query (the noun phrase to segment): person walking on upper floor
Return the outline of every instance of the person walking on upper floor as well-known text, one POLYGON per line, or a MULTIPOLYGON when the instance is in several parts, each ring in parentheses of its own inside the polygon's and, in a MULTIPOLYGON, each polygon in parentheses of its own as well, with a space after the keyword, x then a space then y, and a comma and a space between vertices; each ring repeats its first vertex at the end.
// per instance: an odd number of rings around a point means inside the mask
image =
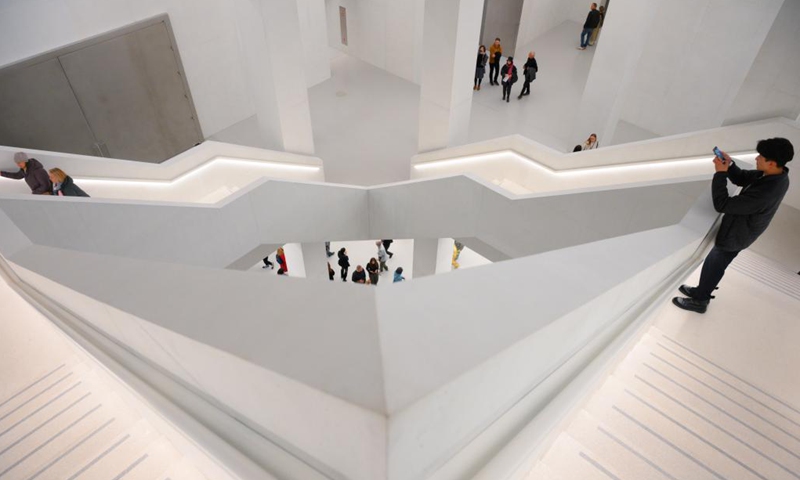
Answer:
POLYGON ((279 266, 279 270, 282 270, 284 274, 288 274, 289 270, 285 255, 284 249, 281 247, 277 249, 276 256, 276 261, 279 266))
POLYGON ((605 7, 601 5, 599 8, 600 18, 598 26, 594 28, 589 42, 589 46, 593 46, 596 44, 598 36, 600 31, 603 26, 605 14, 605 7))
POLYGON ((67 175, 60 168, 53 168, 49 170, 49 178, 52 184, 52 195, 63 196, 70 196, 89 197, 89 195, 76 185, 71 177, 67 175))
POLYGON ((262 259, 262 260, 264 264, 262 267, 264 269, 268 269, 266 268, 273 269, 274 269, 274 264, 269 260, 269 256, 267 256, 262 259))
POLYGON ((386 271, 390 270, 386 264, 388 260, 387 256, 387 252, 382 242, 377 240, 376 244, 377 248, 378 259, 380 263, 380 272, 386 271))
POLYGON ((592 3, 581 33, 581 40, 579 50, 585 50, 589 42, 590 37, 592 34, 594 29, 597 28, 600 22, 600 13, 597 9, 597 3, 592 3))
POLYGON ((361 265, 357 265, 356 269, 352 275, 352 282, 359 284, 366 284, 366 273, 361 265))
POLYGON ((340 266, 341 278, 343 282, 347 282, 347 277, 348 271, 350 266, 349 257, 345 248, 341 248, 338 252, 338 265, 340 266))
POLYGON ((506 64, 501 68, 501 75, 503 90, 503 100, 509 103, 510 99, 512 85, 518 80, 517 68, 513 63, 513 57, 508 57, 506 64))
POLYGON ((720 151, 714 158, 715 173, 711 185, 713 205, 716 211, 724 214, 716 238, 715 245, 704 260, 698 286, 693 288, 682 284, 678 290, 688 298, 674 297, 672 303, 682 309, 704 314, 714 291, 724 275, 726 268, 741 251, 747 248, 766 230, 779 207, 789 187, 789 169, 785 166, 794 157, 794 148, 790 141, 784 138, 771 138, 757 142, 756 170, 742 170, 736 165, 728 154, 720 151), (738 195, 731 197, 728 192, 728 181, 743 188, 738 195))
POLYGON ((486 52, 486 48, 484 45, 480 45, 477 56, 475 73, 474 82, 474 90, 480 90, 482 80, 485 74, 485 69, 488 59, 488 55, 486 52))
POLYGON ((366 271, 367 271, 369 278, 371 284, 376 285, 378 284, 380 273, 380 267, 376 258, 371 258, 366 267, 366 271))
POLYGON ((492 44, 489 49, 490 80, 490 85, 498 85, 498 76, 502 54, 502 48, 500 38, 496 38, 492 44))
POLYGON ((530 94, 530 83, 535 80, 538 69, 538 64, 535 58, 535 51, 530 51, 527 60, 524 65, 523 70, 524 81, 522 89, 518 97, 519 100, 524 96, 530 94))
POLYGON ((598 148, 599 144, 597 140, 597 135, 593 132, 582 145, 580 150, 586 151, 584 150, 589 150, 598 148))
POLYGON ((8 172, 4 171, 0 172, 1 177, 13 179, 24 179, 31 190, 31 194, 42 195, 50 195, 52 192, 52 185, 48 173, 39 161, 33 158, 29 158, 24 152, 17 152, 14 156, 14 161, 20 169, 16 172, 8 172))

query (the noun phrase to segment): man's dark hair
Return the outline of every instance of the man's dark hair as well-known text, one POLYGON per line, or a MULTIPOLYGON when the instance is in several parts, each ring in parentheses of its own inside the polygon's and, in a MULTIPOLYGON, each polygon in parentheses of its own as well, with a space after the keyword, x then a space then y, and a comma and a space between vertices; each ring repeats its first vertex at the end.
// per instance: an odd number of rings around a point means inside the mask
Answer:
POLYGON ((498 37, 495 38, 496 41, 500 41, 501 39, 498 37))
POLYGON ((767 160, 776 162, 780 167, 784 167, 786 163, 792 160, 794 155, 794 151, 793 146, 790 141, 784 138, 777 137, 759 141, 756 148, 757 152, 767 160))

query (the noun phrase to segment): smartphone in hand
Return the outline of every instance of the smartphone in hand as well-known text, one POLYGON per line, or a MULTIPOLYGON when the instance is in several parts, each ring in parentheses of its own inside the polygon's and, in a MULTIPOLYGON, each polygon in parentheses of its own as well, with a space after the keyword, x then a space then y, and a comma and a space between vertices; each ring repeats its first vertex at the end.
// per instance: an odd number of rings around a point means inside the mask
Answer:
POLYGON ((716 146, 715 146, 713 150, 714 153, 717 158, 723 163, 727 162, 726 161, 722 151, 716 146))

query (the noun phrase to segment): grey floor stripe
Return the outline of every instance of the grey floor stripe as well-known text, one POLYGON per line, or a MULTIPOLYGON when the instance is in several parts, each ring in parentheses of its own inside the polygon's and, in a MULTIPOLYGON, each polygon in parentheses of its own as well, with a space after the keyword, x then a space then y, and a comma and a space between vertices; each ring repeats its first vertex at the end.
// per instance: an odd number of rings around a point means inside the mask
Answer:
MULTIPOLYGON (((800 456, 791 450, 752 426, 741 420, 705 398, 649 365, 645 364, 643 365, 670 382, 707 404, 732 420, 740 424, 791 455, 800 460, 800 456)), ((636 378, 648 385, 656 389, 659 389, 640 376, 636 375, 636 378)))
POLYGON ((40 392, 33 396, 4 415, 0 417, 0 422, 6 418, 19 410, 24 407, 28 404, 54 387, 69 377, 74 373, 70 372, 55 382, 50 385, 40 392))
POLYGON ((126 435, 113 444, 107 449, 98 455, 91 461, 70 477, 66 480, 73 480, 79 476, 98 462, 114 450, 120 445, 126 441, 130 438, 130 434, 126 434, 126 435))
POLYGON ((115 418, 111 418, 83 438, 72 446, 70 448, 54 459, 28 478, 27 480, 33 480, 54 465, 60 461, 108 426, 115 421, 115 418))
POLYGON ((6 447, 0 452, 0 457, 4 454, 9 450, 42 428, 62 414, 64 413, 91 395, 91 392, 85 394, 81 397, 73 402, 69 405, 49 418, 15 441, 6 447))
POLYGON ((145 454, 134 462, 124 470, 112 479, 113 480, 120 480, 148 457, 148 454, 145 454))
POLYGON ((74 389, 79 386, 83 382, 79 381, 55 397, 32 412, 7 428, 0 433, 0 437, 1 437, 42 410, 46 408, 54 402, 74 389))
POLYGON ((52 436, 46 441, 35 448, 30 452, 21 458, 1 472, 0 473, 0 477, 1 477, 36 453, 78 423, 86 418, 102 406, 99 404, 64 428, 52 436))
POLYGON ((677 366, 655 354, 650 354, 670 367, 690 378, 726 399, 730 402, 736 405, 780 431, 799 442, 800 442, 800 438, 756 412, 725 394, 712 386, 701 380, 677 366))
POLYGON ((788 286, 772 277, 767 274, 761 273, 748 269, 734 267, 733 270, 737 271, 772 288, 793 298, 800 299, 800 294, 793 287, 788 286))
POLYGON ((0 404, 0 408, 7 404, 7 403, 11 401, 45 379, 66 366, 66 364, 62 364, 48 373, 41 377, 12 396, 1 403, 0 404))
POLYGON ((662 334, 661 336, 672 343, 721 370, 745 384, 746 384, 768 397, 783 405, 796 413, 800 414, 800 410, 751 383, 718 364, 698 353, 690 348, 667 336, 662 334))
POLYGON ((704 463, 700 461, 690 454, 674 444, 667 439, 639 421, 615 405, 612 408, 661 441, 682 455, 708 472, 721 480, 726 480, 724 477, 712 469, 704 463))
MULTIPOLYGON (((679 400, 670 395, 654 385, 637 376, 638 379, 659 393, 673 402, 687 410, 703 421, 728 435, 732 439, 771 462, 788 473, 800 480, 800 475, 799 475, 787 467, 750 444, 746 442, 733 433, 724 428, 715 422, 711 421, 707 417, 693 409, 679 400)), ((794 456, 800 459, 800 457, 794 456)))
POLYGON ((587 455, 583 452, 580 452, 578 455, 592 465, 601 472, 608 477, 614 480, 622 480, 612 473, 599 463, 587 455))
POLYGON ((799 427, 800 427, 800 423, 797 422, 749 394, 709 371, 660 343, 656 343, 661 347, 687 363, 695 367, 724 384, 755 402, 791 423, 799 427))
POLYGON ((718 446, 683 424, 647 401, 639 397, 628 390, 626 390, 627 393, 644 405, 660 415, 679 428, 688 433, 700 441, 759 478, 763 480, 769 480, 764 475, 758 472, 749 466, 740 461, 718 446))
POLYGON ((642 454, 637 451, 620 439, 615 436, 610 432, 603 427, 598 425, 598 430, 607 436, 615 442, 627 450, 634 455, 639 458, 666 477, 672 480, 679 480, 673 476, 649 459, 642 454))
POLYGON ((783 272, 770 269, 765 269, 756 264, 746 262, 731 266, 738 271, 747 274, 752 274, 761 278, 764 279, 764 283, 777 285, 791 291, 796 292, 800 290, 800 284, 795 277, 799 277, 795 274, 793 277, 785 274, 783 272))

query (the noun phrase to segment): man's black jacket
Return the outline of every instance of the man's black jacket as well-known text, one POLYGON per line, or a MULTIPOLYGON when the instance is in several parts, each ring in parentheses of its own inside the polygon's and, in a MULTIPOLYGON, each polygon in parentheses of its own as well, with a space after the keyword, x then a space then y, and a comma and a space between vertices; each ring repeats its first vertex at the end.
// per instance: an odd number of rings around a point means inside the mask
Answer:
POLYGON ((738 251, 748 247, 766 230, 789 187, 788 168, 784 167, 782 174, 765 176, 760 170, 742 170, 732 162, 727 172, 718 172, 714 175, 712 183, 712 193, 714 208, 719 212, 725 214, 716 238, 716 245, 727 251, 738 251), (732 183, 745 188, 737 195, 732 197, 728 196, 727 183, 728 178, 732 183))
POLYGON ((597 28, 600 22, 601 16, 600 12, 597 10, 591 10, 588 14, 585 22, 583 28, 597 28))

